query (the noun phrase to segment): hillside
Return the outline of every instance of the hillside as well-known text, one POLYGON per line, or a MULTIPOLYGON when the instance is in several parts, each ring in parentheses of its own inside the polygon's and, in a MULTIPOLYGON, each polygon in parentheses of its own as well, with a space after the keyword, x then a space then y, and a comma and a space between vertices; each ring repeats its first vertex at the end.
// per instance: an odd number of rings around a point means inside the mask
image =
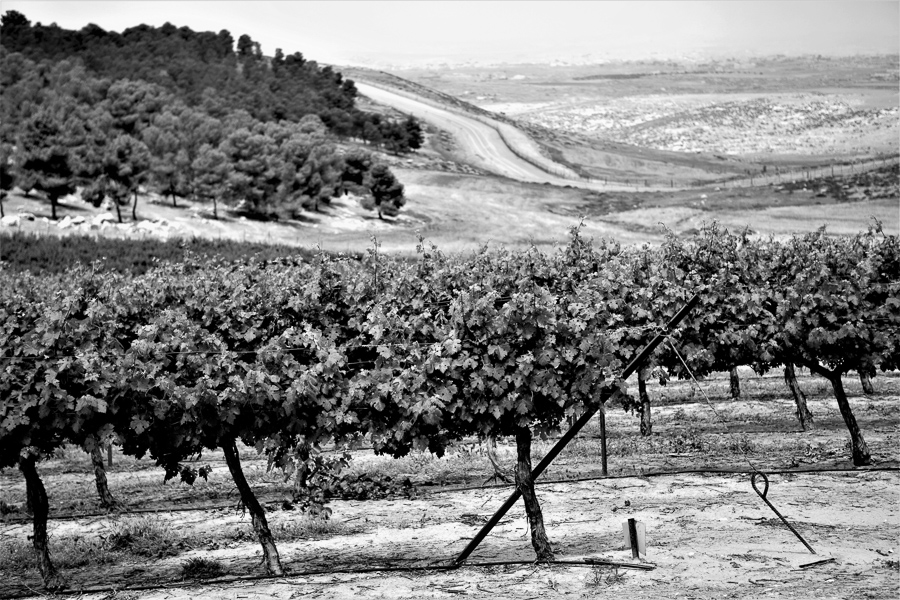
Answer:
POLYGON ((296 219, 347 193, 354 193, 363 205, 380 216, 395 215, 404 204, 403 187, 377 153, 384 149, 395 155, 410 154, 422 145, 422 128, 415 119, 390 117, 357 109, 355 84, 328 66, 321 66, 297 52, 264 58, 257 43, 244 34, 235 41, 229 32, 198 32, 168 24, 158 28, 141 25, 115 34, 90 25, 77 32, 31 23, 23 14, 10 10, 2 16, 0 62, 4 80, 0 100, 0 159, 3 193, 15 189, 40 192, 50 203, 50 219, 56 219, 59 201, 74 194, 96 206, 115 212, 117 222, 123 223, 123 208, 136 220, 140 197, 152 192, 170 198, 174 208, 179 199, 211 205, 213 219, 230 212, 259 220, 296 219))
POLYGON ((587 235, 635 244, 660 242, 667 228, 686 236, 713 219, 731 228, 778 236, 826 227, 833 235, 857 232, 878 218, 889 233, 900 231, 896 158, 898 118, 889 59, 848 64, 763 61, 755 65, 616 65, 556 68, 530 66, 393 73, 323 66, 296 53, 263 58, 252 39, 175 27, 133 27, 118 35, 92 26, 76 31, 30 24, 22 15, 7 13, 3 20, 2 151, 14 169, 4 172, 6 230, 137 239, 208 238, 357 252, 371 247, 374 235, 384 251, 413 253, 420 235, 448 250, 471 250, 483 244, 548 247, 565 241, 568 229, 582 221, 587 235), (835 112, 835 99, 853 93, 865 101, 835 112), (44 181, 21 172, 28 160, 43 165, 44 181), (836 145, 852 149, 855 140, 878 140, 878 146, 837 153, 836 145), (816 134, 830 136, 832 150, 820 144, 809 153, 816 134), (773 116, 797 123, 798 129, 781 131, 773 116), (53 173, 54 156, 64 156, 65 172, 53 173), (768 143, 773 151, 762 156, 757 150, 768 143))

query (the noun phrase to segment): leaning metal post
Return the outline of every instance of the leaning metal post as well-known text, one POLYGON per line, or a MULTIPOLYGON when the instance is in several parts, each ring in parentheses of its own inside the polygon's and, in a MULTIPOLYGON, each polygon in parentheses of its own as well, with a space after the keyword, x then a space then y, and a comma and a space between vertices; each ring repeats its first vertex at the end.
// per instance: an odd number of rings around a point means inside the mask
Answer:
MULTIPOLYGON (((667 324, 664 331, 658 334, 633 358, 625 368, 622 375, 623 380, 628 378, 649 356, 664 339, 669 332, 696 306, 700 299, 698 295, 694 295, 688 302, 667 324)), ((454 566, 459 566, 464 562, 521 496, 521 491, 517 488, 482 528, 454 561, 454 566)), ((596 413, 600 409, 593 409, 584 413, 556 443, 532 471, 532 479, 536 480, 564 448, 596 413)), ((614 399, 619 392, 614 392, 607 400, 614 399)))

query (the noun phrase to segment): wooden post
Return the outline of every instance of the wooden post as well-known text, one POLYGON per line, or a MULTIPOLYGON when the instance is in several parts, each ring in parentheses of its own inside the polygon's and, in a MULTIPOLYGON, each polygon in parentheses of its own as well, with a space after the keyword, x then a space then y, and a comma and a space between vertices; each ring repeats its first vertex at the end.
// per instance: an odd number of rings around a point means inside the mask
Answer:
POLYGON ((607 459, 607 442, 606 429, 605 408, 601 408, 598 414, 599 418, 601 441, 601 474, 604 478, 608 476, 607 459))
POLYGON ((636 520, 633 518, 628 518, 628 528, 630 543, 632 554, 632 558, 639 558, 639 545, 636 524, 636 520))

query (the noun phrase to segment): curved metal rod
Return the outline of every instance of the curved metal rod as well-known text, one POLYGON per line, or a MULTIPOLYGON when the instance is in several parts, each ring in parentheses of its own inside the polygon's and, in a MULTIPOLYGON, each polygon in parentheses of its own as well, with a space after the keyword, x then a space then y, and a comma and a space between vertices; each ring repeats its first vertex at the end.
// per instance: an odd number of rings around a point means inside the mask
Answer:
POLYGON ((769 487, 769 483, 767 475, 760 471, 756 471, 751 476, 751 484, 754 490, 769 507, 804 545, 811 553, 816 554, 815 551, 786 519, 772 504, 767 498, 767 494, 769 487), (764 487, 762 492, 758 489, 756 481, 757 476, 762 476, 764 483, 764 487))

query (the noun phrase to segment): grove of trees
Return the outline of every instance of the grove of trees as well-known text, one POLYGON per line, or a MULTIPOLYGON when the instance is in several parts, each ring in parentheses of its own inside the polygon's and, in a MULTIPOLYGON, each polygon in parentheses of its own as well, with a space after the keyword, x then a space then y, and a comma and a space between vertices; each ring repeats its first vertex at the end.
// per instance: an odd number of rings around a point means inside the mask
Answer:
POLYGON ((258 44, 244 34, 235 42, 228 32, 197 32, 167 24, 157 29, 143 25, 115 34, 90 25, 77 32, 31 23, 20 12, 7 11, 0 25, 0 143, 4 192, 14 187, 42 192, 50 200, 53 219, 59 199, 82 187, 84 196, 96 204, 111 202, 122 221, 121 207, 131 205, 132 218, 137 218, 138 190, 153 188, 176 205, 179 197, 210 203, 216 218, 222 205, 252 216, 289 218, 304 210, 315 210, 346 191, 345 181, 355 182, 378 213, 393 214, 403 205, 403 188, 387 167, 368 154, 348 167, 340 141, 356 139, 398 155, 418 149, 423 141, 421 125, 412 117, 398 121, 355 108, 356 86, 329 67, 321 67, 297 53, 286 56, 279 50, 272 59, 262 56, 258 44), (367 171, 357 173, 363 162, 367 171))

